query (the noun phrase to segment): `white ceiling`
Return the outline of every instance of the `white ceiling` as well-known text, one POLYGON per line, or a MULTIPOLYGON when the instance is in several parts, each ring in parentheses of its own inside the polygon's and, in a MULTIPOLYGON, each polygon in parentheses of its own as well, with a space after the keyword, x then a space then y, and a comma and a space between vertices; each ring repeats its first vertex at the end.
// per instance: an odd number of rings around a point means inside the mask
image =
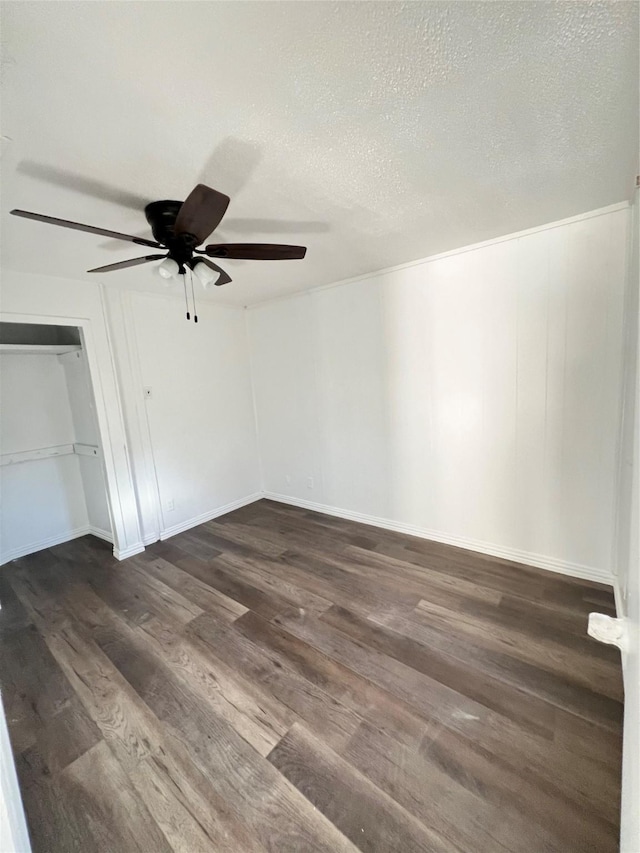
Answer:
MULTIPOLYGON (((224 240, 304 243, 310 247, 304 262, 226 262, 234 284, 211 291, 215 301, 246 303, 334 281, 548 222, 629 198, 638 160, 638 4, 569 2, 124 2, 16 2, 3 4, 3 163, 3 263, 6 267, 83 279, 90 267, 144 254, 138 247, 7 216, 8 209, 18 207, 140 235, 148 233, 141 206, 148 200, 184 197, 198 180, 232 195, 231 205, 218 235, 224 240)), ((152 265, 103 276, 108 284, 155 291, 163 286, 152 265)))

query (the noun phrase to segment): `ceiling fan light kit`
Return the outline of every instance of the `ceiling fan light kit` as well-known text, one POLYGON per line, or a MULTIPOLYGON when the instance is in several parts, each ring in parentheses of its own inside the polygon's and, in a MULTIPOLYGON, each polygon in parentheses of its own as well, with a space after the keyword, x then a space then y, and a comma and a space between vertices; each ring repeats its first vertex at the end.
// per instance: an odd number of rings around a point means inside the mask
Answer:
POLYGON ((221 273, 219 273, 199 259, 197 259, 192 265, 193 272, 206 290, 211 284, 218 284, 218 282, 221 277, 221 273))
MULTIPOLYGON (((145 207, 144 213, 153 235, 154 241, 122 233, 18 209, 10 211, 13 215, 59 226, 127 241, 139 245, 165 250, 168 254, 155 254, 118 262, 89 270, 90 274, 109 272, 159 260, 158 273, 165 281, 182 275, 186 294, 186 269, 192 270, 205 289, 211 284, 219 286, 232 282, 230 276, 209 258, 222 258, 252 260, 288 260, 305 258, 306 247, 274 244, 237 243, 233 244, 209 244, 202 249, 198 248, 217 228, 225 214, 230 201, 227 195, 199 183, 184 202, 169 200, 152 202, 145 207)), ((198 320, 194 308, 194 321, 198 320)), ((187 309, 187 320, 191 313, 187 309)))
POLYGON ((179 266, 177 262, 170 257, 166 257, 158 267, 157 271, 160 276, 165 279, 171 279, 178 275, 179 271, 179 266))

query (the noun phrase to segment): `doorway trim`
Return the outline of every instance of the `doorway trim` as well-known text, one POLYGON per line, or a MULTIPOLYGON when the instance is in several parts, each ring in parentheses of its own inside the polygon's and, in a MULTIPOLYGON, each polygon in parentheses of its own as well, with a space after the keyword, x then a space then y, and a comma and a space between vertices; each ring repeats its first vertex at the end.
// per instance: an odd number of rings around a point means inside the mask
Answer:
POLYGON ((119 561, 144 551, 144 545, 141 534, 139 514, 136 500, 119 387, 111 347, 111 342, 107 337, 110 364, 101 366, 97 348, 93 321, 89 318, 5 312, 0 312, 0 322, 74 326, 79 329, 83 348, 86 355, 95 405, 97 425, 101 443, 108 505, 113 535, 113 554, 119 561), (105 388, 102 375, 104 370, 113 372, 114 389, 109 393, 105 388))

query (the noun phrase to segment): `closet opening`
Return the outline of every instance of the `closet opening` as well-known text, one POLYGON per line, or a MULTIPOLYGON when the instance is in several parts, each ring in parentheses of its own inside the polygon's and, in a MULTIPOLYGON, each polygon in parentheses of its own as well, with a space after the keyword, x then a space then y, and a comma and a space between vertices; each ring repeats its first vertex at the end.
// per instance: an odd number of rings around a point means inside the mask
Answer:
POLYGON ((92 534, 112 543, 114 539, 93 388, 82 329, 75 326, 0 322, 0 498, 2 506, 0 526, 0 564, 87 534, 92 534))

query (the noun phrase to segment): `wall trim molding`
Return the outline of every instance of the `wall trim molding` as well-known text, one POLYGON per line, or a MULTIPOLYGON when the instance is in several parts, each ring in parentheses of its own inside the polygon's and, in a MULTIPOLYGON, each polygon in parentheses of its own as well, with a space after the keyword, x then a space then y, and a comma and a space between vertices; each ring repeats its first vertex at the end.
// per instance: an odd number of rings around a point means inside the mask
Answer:
POLYGON ((87 525, 80 528, 76 528, 63 534, 43 540, 18 548, 12 550, 3 555, 0 560, 0 566, 9 562, 56 545, 71 541, 86 535, 93 535, 102 540, 111 544, 113 543, 113 536, 111 532, 102 529, 91 525, 87 525))
POLYGON ((113 544, 113 536, 111 532, 95 526, 89 525, 88 533, 108 543, 113 544))
POLYGON ((93 532, 92 528, 88 525, 78 528, 76 528, 59 535, 42 540, 14 549, 3 554, 0 560, 0 566, 9 562, 56 545, 61 544, 86 535, 93 532))
POLYGON ((342 509, 310 501, 290 497, 276 493, 265 492, 263 497, 270 500, 369 525, 403 533, 473 551, 584 580, 597 582, 613 586, 615 582, 614 575, 598 568, 577 564, 551 557, 463 537, 454 536, 437 531, 387 519, 342 509))
POLYGON ((614 572, 612 582, 616 615, 617 618, 623 618, 622 602, 623 604, 622 592, 620 582, 618 575, 614 572))
POLYGON ((140 542, 123 549, 119 549, 114 546, 113 553, 114 557, 119 561, 124 560, 141 553, 144 552, 145 548, 144 543, 140 542))
POLYGON ((173 536, 237 509, 255 502, 265 497, 264 493, 260 491, 222 506, 166 528, 160 532, 160 540, 165 540, 173 536))
POLYGON ((630 209, 630 201, 624 201, 578 214, 564 219, 551 222, 520 231, 496 237, 477 243, 467 245, 393 266, 375 270, 349 278, 311 287, 303 290, 298 290, 247 304, 244 308, 251 310, 275 302, 281 301, 295 297, 303 297, 318 292, 359 282, 448 258, 460 255, 512 240, 516 240, 537 233, 561 227, 604 215, 630 209))

